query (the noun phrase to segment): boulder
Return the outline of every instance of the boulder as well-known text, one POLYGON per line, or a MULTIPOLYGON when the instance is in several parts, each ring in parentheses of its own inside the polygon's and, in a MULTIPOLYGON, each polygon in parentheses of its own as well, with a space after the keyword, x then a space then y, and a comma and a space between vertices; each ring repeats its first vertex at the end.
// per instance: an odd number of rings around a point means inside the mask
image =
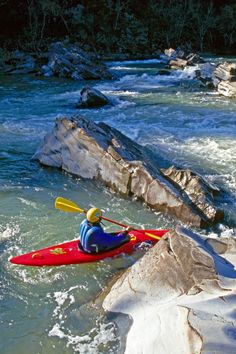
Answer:
POLYGON ((86 87, 81 90, 80 95, 81 95, 80 100, 77 104, 76 107, 79 108, 89 108, 100 107, 105 105, 109 103, 109 101, 107 97, 100 92, 100 91, 93 88, 87 87, 86 87))
POLYGON ((200 227, 219 221, 219 214, 223 217, 223 213, 219 212, 216 206, 207 199, 208 207, 206 211, 204 203, 200 204, 196 196, 195 201, 192 195, 192 201, 184 189, 161 171, 157 165, 156 160, 153 160, 148 150, 133 141, 115 129, 103 123, 96 124, 88 119, 83 117, 73 117, 71 118, 61 118, 57 119, 53 131, 46 136, 42 146, 36 153, 34 158, 44 165, 59 167, 71 173, 84 178, 92 178, 100 180, 106 185, 125 196, 132 195, 143 201, 156 210, 173 215, 184 221, 200 227))
POLYGON ((48 51, 34 55, 34 57, 21 51, 16 51, 11 54, 10 58, 2 63, 3 72, 10 74, 24 74, 33 73, 37 75, 42 75, 48 77, 53 76, 73 79, 74 80, 88 80, 109 79, 113 79, 111 74, 95 55, 84 52, 78 45, 69 43, 67 40, 63 42, 56 42, 51 44, 48 51))
POLYGON ((170 49, 165 49, 164 52, 165 55, 170 58, 175 58, 177 57, 177 53, 176 50, 172 49, 174 48, 168 48, 170 49))
POLYGON ((175 50, 171 48, 170 49, 166 49, 164 52, 164 57, 169 59, 169 66, 173 69, 186 67, 187 65, 191 66, 193 65, 205 63, 204 59, 199 56, 199 55, 195 53, 191 53, 187 54, 185 51, 180 48, 178 48, 175 50))
POLYGON ((188 64, 187 60, 182 59, 178 58, 174 59, 173 59, 169 61, 169 67, 172 69, 181 69, 185 68, 188 64))
POLYGON ((214 72, 214 76, 220 80, 233 82, 231 81, 236 81, 236 64, 234 63, 224 62, 217 66, 214 72))
POLYGON ((236 299, 235 295, 236 285, 236 243, 235 239, 230 242, 225 239, 219 241, 212 238, 210 244, 208 239, 183 228, 178 228, 167 234, 137 262, 122 275, 108 291, 103 303, 103 308, 113 314, 113 319, 117 319, 117 325, 119 326, 119 314, 129 316, 130 327, 126 339, 125 354, 137 353, 148 354, 169 354, 232 353, 236 352, 235 331, 236 322, 235 313, 236 299), (221 255, 217 254, 217 249, 220 249, 221 255), (231 259, 230 263, 227 258, 231 259))
POLYGON ((76 45, 66 42, 56 42, 51 44, 47 56, 47 61, 41 68, 41 74, 45 76, 53 76, 70 78, 75 80, 79 80, 84 79, 84 80, 111 79, 112 76, 103 64, 94 56, 84 52, 83 50, 76 45))
POLYGON ((198 54, 194 53, 189 53, 191 54, 187 55, 185 59, 187 60, 188 64, 188 65, 192 65, 201 64, 205 63, 204 59, 199 56, 198 54))
POLYGON ((218 92, 222 95, 227 96, 225 97, 235 98, 236 96, 236 80, 235 82, 225 81, 222 80, 218 85, 218 92))

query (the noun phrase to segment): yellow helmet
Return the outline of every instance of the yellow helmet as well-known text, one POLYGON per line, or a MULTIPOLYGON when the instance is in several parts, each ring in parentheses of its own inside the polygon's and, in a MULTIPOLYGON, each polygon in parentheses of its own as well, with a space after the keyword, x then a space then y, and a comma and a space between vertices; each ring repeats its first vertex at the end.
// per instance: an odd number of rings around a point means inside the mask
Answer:
POLYGON ((95 208, 92 208, 88 210, 86 215, 87 219, 90 223, 95 223, 99 222, 102 216, 102 211, 100 209, 93 207, 95 208))

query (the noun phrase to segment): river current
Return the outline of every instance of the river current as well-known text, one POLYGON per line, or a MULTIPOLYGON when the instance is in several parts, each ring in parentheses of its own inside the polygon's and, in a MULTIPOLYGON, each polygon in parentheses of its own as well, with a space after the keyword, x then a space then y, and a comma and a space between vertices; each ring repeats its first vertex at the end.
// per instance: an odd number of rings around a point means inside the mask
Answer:
MULTIPOLYGON (((123 353, 122 343, 128 323, 127 318, 119 319, 121 326, 114 322, 114 316, 103 313, 94 298, 105 288, 112 276, 132 264, 139 255, 106 260, 98 263, 50 268, 31 268, 16 266, 8 262, 9 257, 78 237, 79 225, 83 218, 81 214, 64 213, 54 209, 54 200, 58 195, 73 200, 84 209, 94 205, 101 208, 107 217, 140 228, 169 228, 181 223, 152 210, 136 200, 124 199, 95 182, 83 180, 53 168, 45 168, 31 160, 46 133, 52 129, 56 117, 78 114, 84 115, 97 122, 103 121, 119 130, 137 142, 148 147, 160 166, 176 165, 191 168, 221 188, 223 192, 218 202, 226 214, 224 223, 200 232, 205 235, 216 234, 220 237, 233 236, 236 223, 236 100, 220 96, 216 92, 201 88, 191 77, 191 71, 173 71, 170 76, 155 75, 161 63, 157 60, 117 62, 107 64, 117 78, 112 81, 89 82, 90 85, 100 90, 111 99, 113 105, 98 109, 77 110, 75 106, 81 90, 88 82, 77 82, 60 79, 23 76, 0 76, 0 85, 0 256, 0 354, 39 354, 102 353, 123 353)), ((115 231, 114 226, 105 224, 107 231, 115 231)))

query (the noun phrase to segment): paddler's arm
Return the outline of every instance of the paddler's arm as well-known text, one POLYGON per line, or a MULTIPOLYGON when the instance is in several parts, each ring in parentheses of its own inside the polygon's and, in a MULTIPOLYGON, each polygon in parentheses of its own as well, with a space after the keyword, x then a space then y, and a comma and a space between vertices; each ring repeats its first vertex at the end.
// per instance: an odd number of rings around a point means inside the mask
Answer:
POLYGON ((126 236, 126 240, 128 241, 130 240, 130 236, 128 234, 133 228, 130 226, 127 227, 123 230, 125 231, 123 231, 116 236, 114 237, 119 237, 126 236))
POLYGON ((118 246, 126 241, 129 241, 130 238, 127 233, 128 233, 128 231, 124 231, 124 233, 122 232, 117 235, 113 235, 105 232, 101 230, 98 233, 98 229, 95 236, 94 234, 91 243, 96 243, 102 246, 103 247, 114 247, 118 246))

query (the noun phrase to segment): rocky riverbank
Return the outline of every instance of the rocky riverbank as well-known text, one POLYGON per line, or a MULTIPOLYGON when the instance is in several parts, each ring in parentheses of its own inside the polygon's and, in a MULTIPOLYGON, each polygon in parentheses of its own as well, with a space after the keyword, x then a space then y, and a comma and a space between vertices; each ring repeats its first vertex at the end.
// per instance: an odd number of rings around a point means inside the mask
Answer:
MULTIPOLYGON (((47 51, 40 53, 35 53, 31 54, 18 51, 11 53, 7 59, 1 61, 1 71, 6 74, 28 74, 41 75, 47 77, 61 77, 76 80, 89 80, 112 79, 112 75, 107 68, 102 62, 101 58, 93 53, 88 53, 81 49, 78 44, 73 44, 67 41, 55 42, 51 44, 47 51)), ((236 64, 232 63, 224 62, 217 65, 207 62, 196 53, 186 52, 181 49, 175 50, 171 48, 165 50, 164 53, 157 51, 155 57, 161 60, 165 66, 164 71, 159 71, 158 74, 165 74, 169 73, 165 69, 178 70, 183 70, 189 67, 193 67, 192 73, 192 77, 198 79, 202 86, 212 89, 218 90, 219 94, 232 98, 236 97, 236 64)), ((111 57, 102 57, 103 60, 111 59, 116 60, 127 59, 127 55, 114 55, 111 57)))
POLYGON ((171 69, 179 69, 184 70, 185 68, 192 67, 192 78, 198 79, 204 87, 215 89, 219 92, 218 93, 227 97, 234 98, 236 97, 236 64, 227 62, 220 63, 216 65, 209 62, 205 62, 200 56, 195 53, 186 53, 181 50, 175 50, 171 48, 164 52, 161 56, 162 60, 166 61, 166 66, 171 69))

